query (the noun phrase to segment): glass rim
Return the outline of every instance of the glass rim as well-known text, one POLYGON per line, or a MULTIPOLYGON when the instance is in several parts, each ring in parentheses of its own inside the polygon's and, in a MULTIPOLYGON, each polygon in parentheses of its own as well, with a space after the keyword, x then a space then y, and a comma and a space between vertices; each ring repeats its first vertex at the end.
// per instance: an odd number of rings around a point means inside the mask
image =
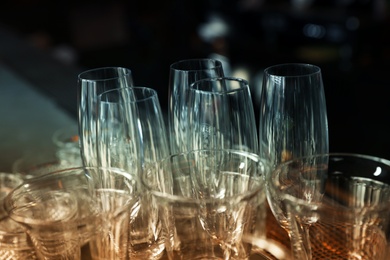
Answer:
POLYGON ((246 80, 242 78, 229 76, 225 76, 223 77, 214 77, 201 79, 194 82, 190 85, 190 90, 202 93, 223 94, 227 94, 237 92, 245 91, 249 90, 250 92, 249 82, 246 80), (198 89, 196 86, 201 83, 204 82, 216 82, 218 81, 238 82, 239 83, 239 87, 233 89, 221 91, 210 91, 198 89))
POLYGON ((78 79, 81 81, 87 82, 94 81, 92 82, 101 81, 107 81, 123 77, 132 75, 132 71, 128 68, 124 67, 106 66, 108 67, 101 67, 89 69, 82 72, 78 74, 78 79), (101 71, 117 71, 120 70, 126 72, 122 75, 119 75, 106 78, 104 77, 105 78, 96 77, 98 78, 90 77, 84 77, 87 75, 94 72, 101 71))
MULTIPOLYGON (((130 178, 138 182, 140 181, 137 171, 131 172, 120 168, 112 167, 88 166, 77 166, 65 168, 57 169, 39 176, 26 180, 16 187, 10 192, 7 195, 4 199, 4 208, 8 216, 13 220, 18 222, 22 222, 34 225, 50 225, 58 222, 63 220, 55 220, 49 221, 41 219, 33 219, 30 217, 25 217, 18 215, 11 215, 10 213, 16 209, 11 201, 13 194, 20 192, 20 197, 29 192, 27 191, 20 191, 18 190, 24 186, 43 185, 42 182, 48 178, 49 181, 57 181, 63 178, 68 178, 73 176, 77 176, 84 175, 87 179, 91 180, 92 176, 88 176, 87 171, 92 169, 99 170, 114 172, 119 174, 126 178, 130 178), (64 175, 68 172, 73 173, 72 175, 64 175), (60 179, 56 178, 59 177, 60 179)), ((76 194, 70 190, 64 189, 64 193, 72 195, 76 194)), ((77 220, 72 217, 65 220, 65 222, 73 222, 77 220)))
POLYGON ((317 74, 321 74, 321 68, 318 66, 313 64, 307 63, 281 63, 283 64, 278 64, 270 66, 264 69, 264 74, 273 77, 297 78, 300 77, 313 75, 317 74), (313 70, 312 71, 295 75, 287 75, 287 73, 272 73, 269 71, 279 68, 279 69, 283 69, 294 68, 292 67, 310 68, 313 70))
MULTIPOLYGON (((142 185, 146 188, 148 192, 161 199, 171 202, 185 203, 198 204, 205 204, 214 203, 217 201, 222 203, 226 203, 234 201, 240 201, 255 196, 259 192, 264 191, 265 196, 265 176, 271 168, 269 166, 258 154, 254 153, 240 150, 228 149, 204 149, 200 150, 194 150, 172 154, 165 158, 152 165, 163 163, 169 161, 173 158, 183 156, 187 156, 190 154, 204 152, 214 152, 231 153, 237 155, 242 155, 250 159, 259 165, 260 164, 264 169, 259 175, 255 176, 247 176, 251 179, 259 180, 259 184, 256 184, 256 186, 246 191, 235 195, 231 195, 227 197, 219 198, 214 198, 198 199, 193 197, 185 196, 175 195, 157 190, 149 185, 144 179, 145 174, 142 174, 141 181, 142 185)), ((242 174, 239 175, 243 176, 242 174)))
MULTIPOLYGON (((23 250, 24 248, 19 248, 19 243, 23 244, 27 242, 28 241, 26 232, 24 230, 22 227, 23 226, 20 226, 20 230, 14 230, 10 231, 0 230, 0 234, 3 238, 12 237, 12 238, 16 237, 17 241, 16 245, 17 244, 18 245, 17 249, 19 250, 23 250), (27 240, 24 240, 25 239, 27 240)), ((6 243, 3 241, 1 241, 2 245, 3 243, 6 245, 12 244, 14 245, 16 243, 6 243)), ((7 216, 6 218, 11 218, 8 216, 7 216)), ((31 247, 27 247, 25 248, 30 248, 31 247)), ((11 219, 11 220, 15 222, 15 221, 11 219)), ((5 218, 4 219, 1 220, 4 220, 5 218)))
POLYGON ((157 98, 158 100, 158 94, 156 90, 152 88, 140 86, 130 86, 132 87, 127 87, 112 89, 105 91, 98 95, 98 102, 105 103, 115 103, 113 102, 102 100, 102 97, 105 95, 127 89, 138 90, 147 90, 149 95, 141 98, 139 99, 126 101, 126 102, 135 103, 146 101, 148 100, 157 98))
MULTIPOLYGON (((280 164, 276 168, 272 169, 269 176, 270 180, 270 185, 274 187, 273 174, 274 172, 282 170, 284 166, 285 167, 295 162, 312 158, 319 158, 323 157, 330 158, 344 157, 355 158, 367 160, 384 164, 390 166, 390 160, 383 158, 377 156, 357 153, 339 152, 329 153, 319 154, 294 158, 280 164)), ((295 205, 299 205, 308 208, 319 209, 323 208, 327 208, 330 206, 323 205, 322 201, 316 202, 309 202, 305 200, 289 194, 283 193, 281 195, 282 198, 295 205)), ((337 209, 343 212, 355 212, 360 211, 364 208, 370 210, 378 210, 390 207, 390 202, 384 202, 377 205, 363 206, 365 207, 357 206, 347 207, 337 206, 337 209)), ((375 182, 380 182, 373 179, 369 179, 375 182)), ((390 192, 390 184, 389 187, 390 192)))
MULTIPOLYGON (((198 205, 205 204, 212 204, 217 202, 222 203, 227 203, 238 202, 256 196, 260 192, 265 190, 265 184, 262 182, 254 188, 248 191, 232 196, 221 198, 214 198, 198 199, 189 197, 185 197, 162 192, 154 190, 149 190, 150 193, 156 197, 162 200, 170 202, 188 204, 194 204, 198 205)), ((260 176, 259 179, 262 180, 260 176)), ((264 195, 265 197, 265 192, 264 195)))
POLYGON ((52 175, 57 175, 61 177, 65 171, 66 172, 77 171, 85 173, 88 170, 94 169, 95 170, 102 170, 111 171, 119 173, 126 175, 136 176, 136 173, 130 172, 125 170, 121 168, 113 167, 92 166, 69 166, 71 167, 67 167, 53 170, 53 171, 45 173, 45 174, 37 176, 26 181, 21 185, 20 186, 31 183, 36 182, 38 183, 39 181, 52 175))
POLYGON ((171 64, 170 67, 171 70, 186 72, 190 72, 203 71, 211 69, 223 69, 223 65, 221 61, 217 59, 207 58, 202 58, 196 59, 198 58, 195 58, 191 59, 185 59, 177 61, 171 64), (214 65, 215 66, 213 66, 206 68, 202 68, 186 69, 182 67, 181 66, 186 63, 194 63, 196 62, 209 62, 214 65))

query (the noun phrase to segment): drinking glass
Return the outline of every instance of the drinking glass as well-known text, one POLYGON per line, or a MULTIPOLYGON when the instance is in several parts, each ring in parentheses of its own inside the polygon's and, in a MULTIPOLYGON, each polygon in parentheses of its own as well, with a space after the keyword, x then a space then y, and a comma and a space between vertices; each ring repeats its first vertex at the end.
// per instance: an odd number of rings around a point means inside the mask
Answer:
POLYGON ((157 208, 163 221, 166 250, 168 259, 242 259, 248 259, 251 252, 251 244, 243 241, 242 237, 246 235, 255 235, 260 238, 265 236, 265 203, 266 199, 263 175, 268 167, 260 160, 258 155, 242 151, 228 150, 198 150, 172 155, 151 166, 143 173, 141 180, 148 191, 152 194, 153 201, 152 205, 157 208))
MULTIPOLYGON (((294 158, 329 152, 328 129, 326 104, 321 71, 319 67, 309 64, 293 64, 276 65, 265 69, 260 104, 259 129, 260 157, 265 159, 274 167, 285 161, 290 160, 294 158)), ((285 215, 276 199, 275 194, 269 191, 268 198, 268 202, 274 216, 281 226, 288 232, 288 222, 285 215)))
POLYGON ((280 206, 289 223, 291 237, 293 258, 301 260, 310 259, 388 259, 390 248, 390 216, 390 161, 372 156, 355 154, 337 153, 311 156, 294 159, 278 166, 268 178, 268 184, 276 199, 280 202, 280 206))
POLYGON ((137 216, 140 205, 139 177, 137 172, 129 172, 116 168, 94 168, 88 170, 90 176, 96 180, 93 194, 94 202, 97 206, 98 215, 96 219, 94 236, 90 240, 89 244, 92 260, 98 260, 103 259, 124 260, 129 259, 128 253, 129 237, 129 226, 133 221, 134 217, 137 216), (101 182, 100 175, 108 176, 105 182, 101 182))
POLYGON ((213 77, 220 77, 224 76, 222 62, 214 59, 190 59, 174 62, 170 67, 168 113, 168 124, 169 138, 171 153, 176 153, 186 151, 187 143, 187 129, 188 125, 187 121, 188 101, 188 91, 191 84, 196 81, 201 79, 213 77))
POLYGON ((11 219, 21 224, 26 233, 31 237, 39 259, 80 259, 81 249, 89 246, 91 259, 127 259, 128 226, 131 221, 131 208, 138 208, 139 198, 139 176, 135 173, 129 173, 120 169, 91 167, 77 167, 64 169, 27 180, 8 194, 5 200, 5 208, 11 219), (111 180, 104 183, 99 180, 102 174, 109 175, 111 180))
POLYGON ((132 74, 129 69, 120 67, 105 67, 88 70, 83 72, 78 75, 78 120, 79 132, 81 155, 84 166, 97 166, 96 137, 97 103, 98 95, 108 90, 113 89, 132 86, 133 84, 132 74))
POLYGON ((258 153, 258 140, 256 123, 250 90, 248 82, 244 79, 231 77, 219 77, 203 79, 195 82, 191 85, 188 97, 188 130, 186 139, 188 140, 187 150, 214 149, 232 149, 258 153))
POLYGON ((98 96, 97 105, 96 136, 97 158, 97 162, 100 167, 113 167, 137 172, 138 168, 137 162, 139 155, 137 154, 140 150, 140 138, 137 127, 136 108, 136 103, 131 101, 135 99, 133 95, 133 88, 129 87, 110 90, 104 92, 98 96))
MULTIPOLYGON (((10 218, 21 225, 32 241, 38 258, 45 259, 80 259, 81 255, 81 247, 78 226, 78 212, 77 195, 73 187, 72 190, 65 188, 66 184, 65 177, 63 181, 51 182, 44 181, 43 176, 27 180, 21 185, 17 187, 8 194, 4 202, 4 206, 7 213, 10 218)), ((73 184, 79 180, 73 180, 73 184)))
POLYGON ((4 208, 4 200, 7 195, 14 189, 23 183, 23 178, 18 174, 13 174, 4 172, 0 172, 0 259, 28 260, 37 258, 33 244, 30 238, 23 229, 20 224, 11 219, 4 208))
MULTIPOLYGON (((98 107, 99 109, 98 130, 98 142, 99 160, 101 164, 107 167, 117 167, 134 172, 142 172, 144 167, 151 163, 161 160, 169 155, 169 148, 164 120, 156 91, 150 88, 142 87, 132 87, 112 90, 102 93, 99 97, 98 107), (130 94, 132 98, 127 98, 130 94)), ((163 253, 165 247, 161 231, 161 222, 158 215, 158 212, 151 209, 151 196, 147 191, 142 191, 140 204, 129 228, 129 258, 159 259, 163 253)))

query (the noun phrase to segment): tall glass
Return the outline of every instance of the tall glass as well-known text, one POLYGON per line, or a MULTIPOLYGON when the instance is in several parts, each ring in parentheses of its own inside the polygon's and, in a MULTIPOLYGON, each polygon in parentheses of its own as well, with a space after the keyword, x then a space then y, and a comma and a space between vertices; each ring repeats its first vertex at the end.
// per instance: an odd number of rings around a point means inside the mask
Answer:
POLYGON ((132 86, 133 84, 132 74, 129 69, 120 67, 105 67, 84 71, 78 75, 78 119, 79 131, 81 154, 84 166, 97 166, 96 143, 96 137, 97 103, 98 95, 108 90, 113 89, 132 86))
POLYGON ((168 112, 169 138, 171 153, 176 153, 186 151, 188 125, 187 121, 188 101, 188 91, 191 84, 200 79, 225 76, 224 75, 222 63, 218 60, 210 59, 190 59, 186 60, 182 60, 174 63, 170 65, 168 112))
MULTIPOLYGON (((142 172, 147 165, 163 159, 169 155, 169 150, 164 121, 156 90, 144 87, 131 87, 112 90, 102 93, 99 97, 98 106, 99 110, 98 129, 97 127, 98 139, 99 163, 106 167, 118 167, 130 172, 142 172)), ((130 259, 159 259, 163 253, 165 247, 163 238, 161 235, 162 229, 158 211, 153 211, 151 207, 151 196, 148 192, 143 191, 141 197, 140 205, 137 209, 137 214, 132 214, 133 218, 129 230, 129 240, 128 251, 130 259)))
POLYGON ((252 245, 242 238, 246 236, 255 236, 260 239, 265 237, 265 194, 264 175, 268 168, 260 159, 258 155, 242 151, 228 150, 198 150, 172 155, 150 167, 144 173, 141 179, 146 188, 153 196, 152 205, 159 211, 163 224, 167 256, 169 260, 184 259, 232 259, 243 260, 248 259, 251 252, 252 245))
POLYGON ((208 78, 197 81, 191 85, 188 97, 188 130, 186 138, 188 150, 213 149, 232 149, 256 153, 258 153, 258 142, 257 129, 252 100, 248 82, 244 79, 232 77, 220 77, 216 78, 208 78))
MULTIPOLYGON (((330 152, 329 151, 327 112, 325 96, 322 78, 321 69, 317 66, 306 64, 293 64, 276 65, 265 69, 260 103, 259 130, 260 156, 265 159, 274 167, 285 161, 295 158, 330 152)), ((282 227, 289 231, 287 217, 282 210, 278 200, 276 200, 276 195, 272 193, 268 195, 268 201, 271 209, 274 215, 282 227)))

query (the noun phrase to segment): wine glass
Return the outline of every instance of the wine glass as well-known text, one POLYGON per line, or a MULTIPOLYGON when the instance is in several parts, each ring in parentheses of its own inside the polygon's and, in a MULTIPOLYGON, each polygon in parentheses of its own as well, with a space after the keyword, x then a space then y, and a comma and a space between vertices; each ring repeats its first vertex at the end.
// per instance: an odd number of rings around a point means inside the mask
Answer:
POLYGON ((108 90, 132 86, 133 82, 131 70, 121 67, 103 67, 84 71, 78 75, 78 118, 79 132, 81 155, 84 166, 97 166, 96 141, 96 131, 97 109, 96 107, 97 103, 98 95, 108 90))
MULTIPOLYGON (((136 171, 140 174, 147 165, 152 164, 168 156, 169 154, 169 148, 165 126, 161 108, 156 91, 150 88, 142 87, 130 87, 106 91, 99 96, 98 105, 97 137, 98 159, 100 166, 107 167, 121 168, 127 171, 132 172, 136 171)), ((139 207, 133 211, 131 223, 129 227, 129 238, 128 253, 130 258, 157 259, 163 254, 165 247, 163 238, 161 234, 161 222, 158 215, 158 212, 151 210, 151 195, 146 192, 142 192, 139 207)), ((103 176, 103 181, 109 180, 110 176, 103 176)))
POLYGON ((244 79, 233 77, 219 77, 217 78, 208 78, 197 81, 191 85, 188 97, 188 126, 187 138, 188 142, 187 147, 188 150, 214 149, 232 149, 250 152, 254 153, 258 153, 258 140, 256 123, 250 89, 248 82, 244 79))
POLYGON ((140 145, 140 137, 136 125, 137 115, 135 99, 131 86, 126 88, 114 89, 106 91, 98 96, 97 105, 96 136, 97 160, 98 166, 105 168, 113 167, 127 170, 133 170, 137 171, 137 160, 139 159, 140 145))
MULTIPOLYGON (((260 103, 259 128, 260 156, 269 162, 272 168, 274 168, 284 162, 295 158, 319 154, 328 153, 329 149, 327 111, 321 69, 317 66, 309 64, 291 63, 293 64, 280 64, 269 67, 264 70, 264 75, 260 103)), ((272 212, 279 224, 289 233, 288 222, 281 205, 279 198, 272 189, 268 188, 268 202, 272 212)))
POLYGON ((288 216, 291 235, 291 251, 294 259, 388 259, 390 247, 388 236, 390 229, 390 221, 388 217, 390 213, 390 161, 385 159, 361 154, 341 153, 329 153, 299 158, 280 164, 273 172, 268 184, 280 199, 282 207, 288 216))
POLYGON ((214 59, 189 59, 175 62, 176 63, 171 64, 170 69, 168 106, 168 124, 169 138, 171 153, 177 153, 186 151, 187 139, 187 119, 188 91, 192 83, 200 79, 224 76, 222 62, 214 59))

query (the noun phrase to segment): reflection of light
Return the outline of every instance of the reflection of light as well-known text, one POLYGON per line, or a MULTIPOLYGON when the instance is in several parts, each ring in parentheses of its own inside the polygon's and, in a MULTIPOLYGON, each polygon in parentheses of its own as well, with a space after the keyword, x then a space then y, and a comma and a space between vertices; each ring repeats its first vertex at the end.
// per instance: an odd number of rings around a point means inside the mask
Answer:
POLYGON ((208 17, 208 21, 204 24, 201 24, 198 29, 198 32, 201 38, 207 42, 211 42, 220 37, 224 37, 229 34, 230 29, 229 26, 223 18, 216 14, 212 14, 208 17))
POLYGON ((239 166, 239 169, 244 169, 245 167, 245 163, 243 162, 241 162, 239 166))
POLYGON ((238 67, 233 71, 232 76, 235 77, 244 79, 248 79, 250 78, 250 74, 248 69, 244 67, 238 67))
POLYGON ((315 24, 306 24, 303 29, 303 34, 308 37, 312 38, 316 38, 318 39, 323 38, 326 32, 326 30, 323 26, 315 24))
POLYGON ((263 238, 249 236, 245 236, 244 235, 243 240, 250 243, 254 246, 252 250, 256 254, 257 252, 260 256, 267 252, 267 255, 271 254, 274 258, 283 260, 284 259, 291 259, 289 252, 284 249, 283 245, 280 244, 276 241, 271 240, 267 240, 263 238))
POLYGON ((375 172, 372 174, 375 176, 379 176, 380 175, 382 171, 380 167, 377 167, 375 172))

